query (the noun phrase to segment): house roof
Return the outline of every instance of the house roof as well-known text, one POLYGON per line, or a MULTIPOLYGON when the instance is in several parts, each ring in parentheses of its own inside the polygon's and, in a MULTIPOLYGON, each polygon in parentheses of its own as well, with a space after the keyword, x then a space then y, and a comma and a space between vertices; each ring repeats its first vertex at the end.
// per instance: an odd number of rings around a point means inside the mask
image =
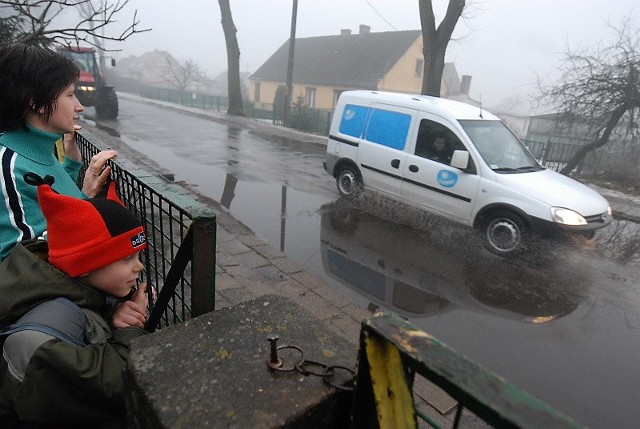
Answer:
MULTIPOLYGON (((356 34, 345 34, 295 39, 293 75, 292 79, 294 83, 360 89, 375 89, 380 81, 421 35, 421 30, 402 31, 356 34)), ((289 43, 288 40, 251 76, 251 80, 285 82, 288 63, 289 43)))

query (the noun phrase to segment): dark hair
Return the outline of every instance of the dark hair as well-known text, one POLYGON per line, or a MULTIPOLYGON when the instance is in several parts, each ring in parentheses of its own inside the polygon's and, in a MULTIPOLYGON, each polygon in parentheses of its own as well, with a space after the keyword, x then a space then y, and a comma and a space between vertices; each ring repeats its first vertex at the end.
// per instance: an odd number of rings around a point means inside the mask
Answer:
POLYGON ((0 113, 0 132, 10 131, 21 127, 26 129, 26 117, 29 112, 44 109, 44 116, 48 120, 54 112, 56 100, 61 93, 71 84, 75 82, 79 75, 79 69, 70 59, 53 51, 35 46, 18 43, 0 47, 0 113))

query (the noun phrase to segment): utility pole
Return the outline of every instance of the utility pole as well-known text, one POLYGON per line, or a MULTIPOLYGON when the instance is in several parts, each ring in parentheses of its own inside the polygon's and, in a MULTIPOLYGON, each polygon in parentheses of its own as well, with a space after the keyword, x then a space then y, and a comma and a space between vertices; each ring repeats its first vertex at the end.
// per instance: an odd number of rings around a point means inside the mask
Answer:
POLYGON ((286 82, 285 100, 283 124, 285 126, 291 126, 290 115, 290 111, 292 91, 292 80, 294 57, 294 51, 296 27, 297 9, 298 0, 293 0, 292 16, 291 21, 291 30, 289 44, 289 52, 286 82))

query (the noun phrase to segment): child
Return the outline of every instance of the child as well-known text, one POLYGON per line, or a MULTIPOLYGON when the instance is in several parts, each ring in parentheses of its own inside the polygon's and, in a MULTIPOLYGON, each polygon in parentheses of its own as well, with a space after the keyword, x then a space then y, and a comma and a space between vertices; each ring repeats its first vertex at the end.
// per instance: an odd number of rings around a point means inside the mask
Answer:
MULTIPOLYGON (((138 276, 143 267, 138 256, 146 247, 145 233, 141 224, 116 196, 114 183, 109 184, 107 198, 80 199, 59 194, 52 189, 53 180, 51 176, 40 177, 32 173, 24 176, 25 183, 37 185, 38 199, 47 222, 48 241, 34 240, 36 251, 48 250, 48 263, 27 249, 34 244, 18 244, 4 262, 0 274, 0 327, 12 322, 0 336, 3 341, 3 355, 0 361, 0 417, 47 425, 63 424, 67 427, 77 424, 105 427, 124 427, 123 371, 130 341, 147 332, 135 326, 112 330, 107 323, 114 301, 125 299, 135 287, 138 276)), ((132 302, 144 313, 147 307, 146 284, 142 283, 131 295, 132 302)))
POLYGON ((40 47, 22 44, 0 46, 0 159, 2 170, 0 177, 0 194, 4 201, 0 205, 0 261, 4 260, 17 242, 45 236, 45 220, 37 203, 36 190, 21 180, 26 172, 34 172, 42 176, 49 175, 55 178, 54 189, 59 193, 80 198, 93 197, 101 190, 109 177, 110 169, 104 166, 107 160, 117 156, 114 150, 100 152, 92 158, 88 166, 81 191, 76 184, 82 161, 80 151, 73 137, 79 116, 83 109, 75 94, 74 83, 80 73, 77 66, 65 56, 40 47), (54 143, 65 134, 65 161, 61 164, 54 156, 54 143))

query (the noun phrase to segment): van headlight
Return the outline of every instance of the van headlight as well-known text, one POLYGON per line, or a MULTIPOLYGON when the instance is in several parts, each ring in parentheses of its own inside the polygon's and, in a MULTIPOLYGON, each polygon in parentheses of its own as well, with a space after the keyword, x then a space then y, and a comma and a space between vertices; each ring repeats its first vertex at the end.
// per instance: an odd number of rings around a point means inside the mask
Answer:
POLYGON ((557 207, 553 207, 551 210, 551 216, 553 221, 559 223, 567 225, 585 225, 588 223, 583 216, 576 212, 572 210, 564 208, 557 207))

